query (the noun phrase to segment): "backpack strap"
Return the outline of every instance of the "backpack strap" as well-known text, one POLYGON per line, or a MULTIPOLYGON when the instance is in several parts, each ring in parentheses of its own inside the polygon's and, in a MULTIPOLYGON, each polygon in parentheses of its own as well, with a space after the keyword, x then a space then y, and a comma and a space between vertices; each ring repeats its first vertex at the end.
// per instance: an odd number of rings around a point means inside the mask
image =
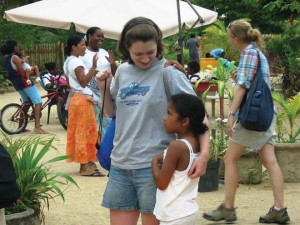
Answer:
MULTIPOLYGON (((246 89, 246 92, 242 101, 239 107, 239 109, 241 109, 245 103, 247 98, 249 94, 250 89, 254 87, 253 86, 255 82, 258 78, 258 73, 260 73, 262 77, 261 68, 260 55, 258 50, 256 48, 252 47, 251 49, 255 50, 257 52, 258 58, 258 63, 256 72, 253 79, 251 83, 251 85, 249 89, 246 89)), ((239 122, 239 118, 238 117, 237 122, 239 122)))

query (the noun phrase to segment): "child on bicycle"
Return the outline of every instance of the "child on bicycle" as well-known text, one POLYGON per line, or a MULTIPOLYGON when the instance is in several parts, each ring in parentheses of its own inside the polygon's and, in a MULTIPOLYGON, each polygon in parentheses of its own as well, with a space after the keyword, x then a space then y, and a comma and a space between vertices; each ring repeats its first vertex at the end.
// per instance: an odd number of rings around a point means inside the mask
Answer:
POLYGON ((40 82, 39 73, 39 69, 37 65, 32 66, 28 63, 29 59, 29 56, 26 55, 24 51, 21 51, 17 54, 21 60, 22 64, 23 67, 25 72, 25 76, 27 80, 26 81, 27 84, 31 84, 33 82, 29 79, 32 77, 34 78, 36 82, 40 82))
POLYGON ((44 65, 46 69, 47 69, 48 73, 43 75, 42 77, 42 81, 44 85, 47 89, 53 88, 53 86, 58 84, 61 86, 67 86, 67 82, 65 77, 64 76, 60 76, 60 72, 58 64, 55 62, 51 62, 44 64, 44 65))
POLYGON ((171 96, 167 109, 167 113, 163 119, 166 133, 171 134, 177 134, 177 139, 171 142, 163 154, 155 156, 152 161, 152 170, 154 179, 157 186, 156 201, 155 207, 153 212, 157 219, 160 220, 160 225, 173 224, 184 224, 197 225, 198 206, 196 200, 197 194, 197 190, 199 179, 192 179, 188 176, 188 172, 194 161, 200 154, 200 145, 198 140, 198 136, 206 132, 208 128, 203 122, 205 115, 205 109, 203 104, 199 97, 190 94, 182 93, 171 96))

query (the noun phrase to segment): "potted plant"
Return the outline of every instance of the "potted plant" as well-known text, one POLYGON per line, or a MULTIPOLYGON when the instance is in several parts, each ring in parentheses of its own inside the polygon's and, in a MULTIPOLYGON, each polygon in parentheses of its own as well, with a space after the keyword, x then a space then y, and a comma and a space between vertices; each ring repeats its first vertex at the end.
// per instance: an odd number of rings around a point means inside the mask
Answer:
POLYGON ((274 100, 279 106, 279 113, 277 113, 276 128, 277 134, 278 134, 275 146, 275 152, 277 159, 278 163, 281 168, 285 182, 300 182, 300 167, 299 163, 300 155, 300 144, 297 138, 300 133, 300 128, 296 126, 297 120, 300 116, 300 92, 294 96, 285 99, 283 95, 277 92, 273 92, 272 96, 274 100))
POLYGON ((55 172, 50 169, 51 164, 68 158, 71 156, 57 156, 48 160, 45 157, 49 151, 55 149, 53 145, 54 137, 49 139, 38 137, 32 137, 26 138, 22 137, 15 139, 10 138, 3 133, 4 137, 1 141, 1 143, 7 150, 12 158, 13 163, 17 177, 17 183, 20 189, 21 195, 15 204, 11 207, 5 209, 6 213, 6 219, 7 225, 13 224, 34 225, 41 224, 44 220, 43 210, 45 206, 49 209, 49 200, 59 196, 65 201, 64 194, 65 190, 72 184, 78 187, 76 181, 66 174, 61 172, 55 172), (23 214, 31 216, 29 218, 25 218, 23 214))
POLYGON ((199 181, 198 190, 200 192, 207 192, 214 191, 218 190, 219 178, 219 169, 220 161, 223 157, 227 149, 228 137, 226 134, 226 128, 225 124, 226 120, 222 122, 221 118, 217 118, 215 121, 215 128, 211 130, 210 142, 209 153, 210 156, 208 161, 206 173, 202 176, 201 177, 199 181))
MULTIPOLYGON (((231 100, 233 97, 234 92, 232 84, 232 79, 230 74, 222 65, 218 64, 217 67, 213 68, 212 66, 208 66, 207 69, 210 70, 210 74, 212 74, 210 77, 206 78, 209 82, 208 88, 202 93, 201 97, 204 102, 212 86, 217 86, 217 93, 220 99, 220 115, 221 119, 224 119, 224 98, 226 93, 228 95, 231 100)), ((203 79, 199 79, 194 85, 194 89, 196 89, 203 79)))
MULTIPOLYGON (((218 167, 218 181, 223 183, 224 181, 225 166, 224 163, 223 158, 226 152, 229 139, 228 135, 226 133, 226 125, 227 119, 221 120, 221 118, 218 118, 213 125, 216 129, 212 129, 212 132, 210 146, 210 159, 208 163, 208 172, 210 169, 210 167, 218 167)), ((257 153, 249 150, 251 149, 246 149, 245 153, 241 157, 238 163, 239 173, 239 182, 245 184, 257 184, 261 182, 262 178, 262 164, 260 159, 257 153)))

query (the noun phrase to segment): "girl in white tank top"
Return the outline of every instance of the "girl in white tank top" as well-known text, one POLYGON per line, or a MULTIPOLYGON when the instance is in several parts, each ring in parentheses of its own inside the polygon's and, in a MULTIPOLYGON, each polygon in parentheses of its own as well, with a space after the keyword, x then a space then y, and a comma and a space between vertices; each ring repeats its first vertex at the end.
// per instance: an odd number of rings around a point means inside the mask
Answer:
POLYGON ((164 124, 166 133, 171 134, 176 133, 178 138, 170 143, 168 149, 165 150, 163 154, 158 155, 153 158, 152 163, 153 176, 157 186, 156 203, 154 210, 154 214, 160 222, 160 224, 187 224, 192 225, 197 223, 198 206, 196 201, 198 184, 199 178, 193 180, 188 176, 188 172, 194 160, 200 153, 199 148, 198 136, 202 134, 208 130, 207 126, 202 122, 204 118, 205 114, 204 106, 199 97, 188 94, 178 94, 172 96, 168 104, 167 113, 164 117, 164 124))

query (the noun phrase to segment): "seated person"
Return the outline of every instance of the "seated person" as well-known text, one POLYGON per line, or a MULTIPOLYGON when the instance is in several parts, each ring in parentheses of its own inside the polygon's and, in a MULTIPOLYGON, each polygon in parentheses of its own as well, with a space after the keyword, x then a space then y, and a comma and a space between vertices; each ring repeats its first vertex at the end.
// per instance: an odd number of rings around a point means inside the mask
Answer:
POLYGON ((40 81, 39 74, 39 70, 38 66, 32 66, 28 63, 29 59, 29 56, 26 56, 25 52, 23 51, 21 51, 17 53, 17 54, 21 60, 21 62, 25 72, 26 82, 28 85, 32 83, 33 82, 29 79, 32 77, 34 78, 36 82, 38 82, 40 81))
POLYGON ((48 72, 48 73, 43 75, 42 77, 42 81, 44 85, 47 89, 55 88, 54 84, 55 85, 60 84, 60 86, 67 86, 67 81, 65 77, 59 75, 60 73, 59 67, 58 67, 57 63, 53 62, 49 62, 44 65, 48 72))
POLYGON ((199 78, 200 77, 199 73, 200 69, 200 65, 199 63, 195 61, 192 61, 188 63, 187 74, 189 79, 191 83, 195 83, 199 78))

